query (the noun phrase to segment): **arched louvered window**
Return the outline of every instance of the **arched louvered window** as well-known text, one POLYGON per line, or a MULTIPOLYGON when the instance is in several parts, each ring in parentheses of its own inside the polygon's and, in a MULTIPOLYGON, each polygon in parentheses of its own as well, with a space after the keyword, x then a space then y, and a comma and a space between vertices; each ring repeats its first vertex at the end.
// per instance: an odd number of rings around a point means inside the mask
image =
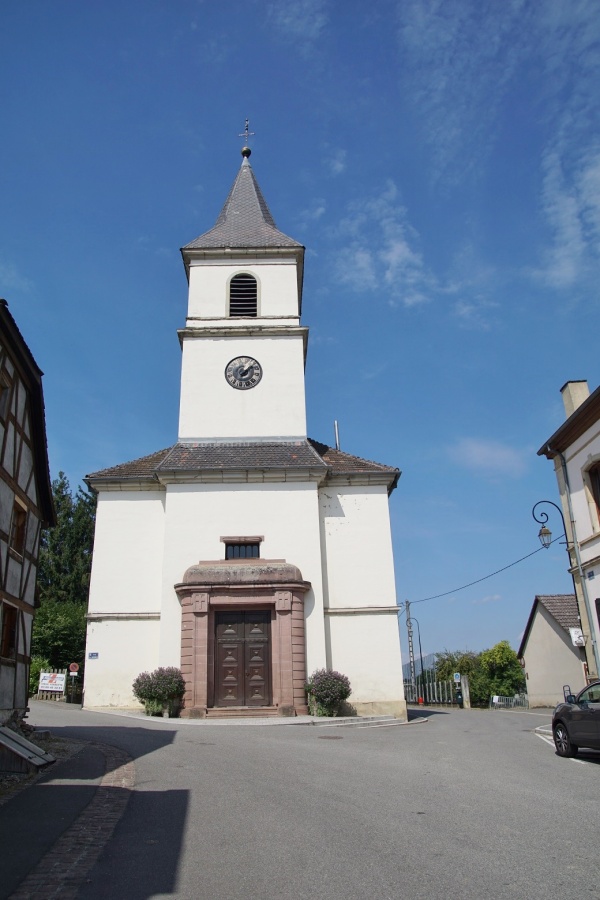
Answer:
POLYGON ((247 273, 240 273, 231 279, 229 291, 229 317, 257 317, 257 281, 253 276, 247 273))

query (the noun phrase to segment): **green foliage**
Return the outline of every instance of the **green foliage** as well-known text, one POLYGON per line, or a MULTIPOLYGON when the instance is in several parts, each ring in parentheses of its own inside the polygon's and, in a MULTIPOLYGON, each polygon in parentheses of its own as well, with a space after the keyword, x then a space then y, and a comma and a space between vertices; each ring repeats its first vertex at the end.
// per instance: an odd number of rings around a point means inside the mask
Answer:
POLYGON ((85 648, 86 622, 86 606, 79 602, 46 600, 38 609, 35 616, 32 643, 32 656, 39 656, 50 662, 50 668, 63 669, 73 662, 81 664, 79 673, 81 677, 85 648))
POLYGON ((305 686, 309 701, 310 711, 319 716, 337 716, 342 703, 351 695, 351 687, 348 677, 336 671, 323 669, 319 669, 313 672, 305 686))
POLYGON ((458 672, 469 677, 470 700, 473 706, 487 706, 492 695, 511 696, 525 690, 525 682, 522 670, 516 653, 507 641, 501 641, 493 647, 477 654, 472 651, 458 652, 445 651, 437 655, 435 672, 438 680, 447 680, 452 678, 454 672, 458 672))
POLYGON ((72 661, 80 664, 79 678, 83 675, 86 627, 85 617, 88 597, 94 534, 96 502, 95 496, 79 487, 74 497, 65 474, 61 472, 52 483, 53 499, 57 517, 57 526, 43 532, 41 538, 37 580, 40 604, 34 619, 32 642, 32 656, 43 656, 50 668, 66 668, 72 661))
POLYGON ((161 667, 150 673, 144 672, 137 676, 133 683, 132 688, 134 695, 141 701, 147 703, 148 701, 162 704, 175 699, 181 699, 185 691, 185 683, 180 669, 173 667, 161 667))
POLYGON ((525 681, 522 668, 515 652, 507 641, 501 641, 492 648, 481 653, 481 666, 488 683, 488 698, 492 695, 511 696, 525 690, 525 681))
POLYGON ((50 671, 53 667, 48 659, 37 655, 32 657, 30 664, 29 681, 29 695, 30 697, 38 693, 40 673, 50 671))
POLYGON ((95 522, 96 496, 79 487, 74 497, 64 472, 60 472, 58 478, 52 482, 53 497, 57 518, 56 526, 43 532, 41 540, 38 570, 38 586, 42 603, 48 600, 57 601, 70 601, 86 604, 88 597, 95 522))
POLYGON ((470 677, 474 674, 479 665, 479 655, 472 651, 458 652, 451 652, 446 650, 436 655, 435 672, 437 680, 448 680, 452 679, 455 672, 459 672, 470 677))

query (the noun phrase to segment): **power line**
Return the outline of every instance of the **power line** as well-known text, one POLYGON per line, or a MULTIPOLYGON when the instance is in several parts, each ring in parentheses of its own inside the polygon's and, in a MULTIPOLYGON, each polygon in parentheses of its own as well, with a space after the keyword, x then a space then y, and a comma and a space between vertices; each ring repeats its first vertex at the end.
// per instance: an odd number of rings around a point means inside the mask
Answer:
MULTIPOLYGON (((546 548, 542 546, 538 548, 534 551, 519 559, 483 577, 455 589, 415 601, 411 601, 412 604, 423 602, 430 600, 437 599, 456 593, 477 584, 490 578, 520 563, 546 548)), ((550 542, 553 543, 563 537, 565 535, 559 537, 550 542)))

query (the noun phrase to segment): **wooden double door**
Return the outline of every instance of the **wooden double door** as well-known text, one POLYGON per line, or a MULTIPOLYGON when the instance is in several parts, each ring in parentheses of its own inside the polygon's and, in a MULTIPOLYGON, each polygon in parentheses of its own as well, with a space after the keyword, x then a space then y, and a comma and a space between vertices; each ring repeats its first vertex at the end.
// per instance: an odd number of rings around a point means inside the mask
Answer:
POLYGON ((271 669, 270 610, 215 612, 215 707, 253 707, 268 706, 272 703, 270 676, 271 669))

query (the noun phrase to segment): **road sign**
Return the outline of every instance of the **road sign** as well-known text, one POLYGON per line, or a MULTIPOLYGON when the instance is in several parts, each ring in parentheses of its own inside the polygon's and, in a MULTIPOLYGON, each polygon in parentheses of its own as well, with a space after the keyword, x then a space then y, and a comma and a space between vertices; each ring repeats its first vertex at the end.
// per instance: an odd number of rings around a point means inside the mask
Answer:
POLYGON ((79 669, 79 664, 77 663, 71 663, 69 667, 70 674, 71 673, 77 673, 79 669))
POLYGON ((454 678, 454 682, 459 683, 460 683, 461 679, 461 675, 459 672, 455 672, 453 678, 454 678))

